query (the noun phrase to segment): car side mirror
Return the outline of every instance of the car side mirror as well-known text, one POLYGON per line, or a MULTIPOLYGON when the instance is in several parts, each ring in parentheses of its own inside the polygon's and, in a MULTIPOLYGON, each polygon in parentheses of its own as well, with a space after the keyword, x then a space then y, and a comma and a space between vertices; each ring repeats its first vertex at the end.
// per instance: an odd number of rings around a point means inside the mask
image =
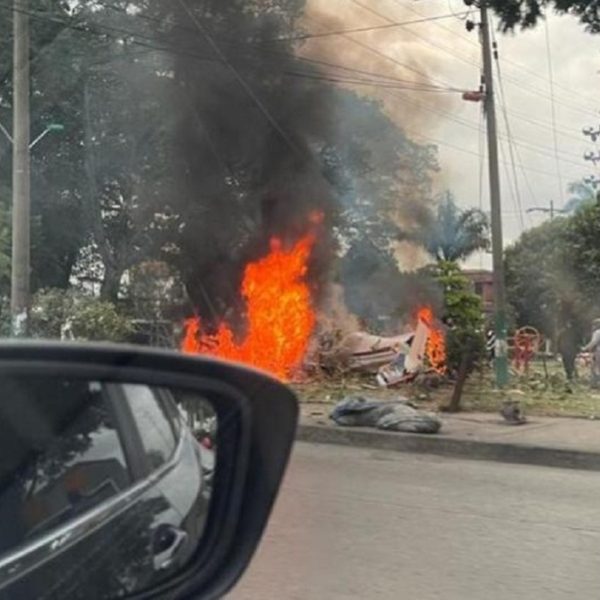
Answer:
POLYGON ((204 358, 129 346, 20 342, 0 343, 0 598, 86 599, 91 598, 216 598, 228 591, 246 568, 264 530, 288 460, 297 422, 297 401, 291 390, 265 374, 240 366, 204 358))

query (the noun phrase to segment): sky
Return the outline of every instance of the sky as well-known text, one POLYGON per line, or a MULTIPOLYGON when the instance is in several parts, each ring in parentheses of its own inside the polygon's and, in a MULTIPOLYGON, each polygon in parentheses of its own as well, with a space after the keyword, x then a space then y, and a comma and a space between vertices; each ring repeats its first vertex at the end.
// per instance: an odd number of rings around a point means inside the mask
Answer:
MULTIPOLYGON (((551 14, 534 29, 506 34, 496 31, 500 72, 495 71, 500 160, 503 227, 505 246, 517 239, 523 230, 540 223, 549 216, 540 212, 526 212, 533 207, 549 207, 551 199, 559 210, 568 199, 568 184, 593 174, 600 175, 592 163, 583 159, 584 153, 599 150, 582 131, 584 127, 600 128, 600 102, 595 100, 600 79, 600 36, 589 35, 575 17, 551 14)), ((408 80, 461 90, 478 88, 481 69, 481 52, 477 31, 467 32, 463 14, 467 9, 461 0, 309 0, 305 26, 310 32, 376 26, 391 22, 410 21, 439 16, 443 18, 403 26, 312 40, 299 51, 308 56, 327 56, 332 62, 408 80)), ((487 155, 484 123, 480 103, 464 102, 460 92, 427 92, 420 90, 388 90, 360 86, 360 93, 382 100, 386 111, 413 139, 438 145, 440 171, 435 184, 437 190, 451 189, 462 206, 489 210, 487 155)), ((487 268, 491 265, 491 256, 481 253, 470 260, 468 266, 487 268)), ((469 18, 479 22, 478 9, 469 18)))

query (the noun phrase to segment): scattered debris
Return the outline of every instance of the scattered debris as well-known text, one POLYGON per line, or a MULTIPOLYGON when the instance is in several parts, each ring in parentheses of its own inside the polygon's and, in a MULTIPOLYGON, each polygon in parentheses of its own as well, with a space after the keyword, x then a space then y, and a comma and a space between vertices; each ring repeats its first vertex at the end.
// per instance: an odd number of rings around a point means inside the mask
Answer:
POLYGON ((390 364, 400 355, 406 355, 410 349, 410 344, 415 333, 411 333, 392 337, 385 337, 373 335, 365 332, 355 332, 347 336, 342 340, 339 351, 342 356, 346 358, 346 364, 350 370, 376 373, 382 366, 390 364))
POLYGON ((503 403, 500 413, 508 424, 515 425, 520 425, 526 423, 527 420, 518 401, 508 400, 503 403))
POLYGON ((424 307, 419 310, 415 319, 416 325, 403 333, 393 336, 384 336, 371 334, 365 331, 355 331, 343 333, 341 329, 326 328, 317 335, 315 346, 309 354, 310 358, 304 365, 307 372, 316 377, 320 373, 330 376, 343 376, 348 373, 365 374, 373 374, 378 387, 390 387, 411 382, 421 374, 433 374, 437 383, 447 377, 444 327, 434 316, 430 307, 424 307))
POLYGON ((417 433, 437 433, 442 425, 441 420, 432 414, 417 410, 406 398, 401 397, 395 401, 383 402, 360 396, 348 396, 336 405, 329 416, 337 425, 346 426, 373 427, 384 430, 400 432, 417 433))
POLYGON ((398 353, 394 359, 390 364, 380 368, 377 377, 377 381, 379 385, 389 387, 401 383, 405 383, 413 380, 423 368, 425 350, 429 334, 429 328, 420 320, 414 334, 408 343, 408 351, 398 353))

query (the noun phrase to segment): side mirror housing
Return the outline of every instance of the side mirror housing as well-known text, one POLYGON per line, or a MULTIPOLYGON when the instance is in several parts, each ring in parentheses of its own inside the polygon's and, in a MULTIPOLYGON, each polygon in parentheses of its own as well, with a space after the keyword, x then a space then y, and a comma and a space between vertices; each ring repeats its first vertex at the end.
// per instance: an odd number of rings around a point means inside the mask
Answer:
POLYGON ((287 387, 263 373, 234 364, 171 352, 116 345, 17 342, 0 344, 0 522, 6 534, 0 548, 0 599, 21 597, 70 598, 218 598, 227 592, 242 574, 258 544, 280 486, 294 438, 297 419, 297 399, 287 387))

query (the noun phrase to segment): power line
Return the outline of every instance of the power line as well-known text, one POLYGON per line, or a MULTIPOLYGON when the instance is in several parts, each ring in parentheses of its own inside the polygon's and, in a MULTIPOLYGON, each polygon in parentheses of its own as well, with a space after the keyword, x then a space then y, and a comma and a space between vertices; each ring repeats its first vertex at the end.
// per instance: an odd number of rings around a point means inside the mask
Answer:
MULTIPOLYGON (((415 84, 414 80, 408 80, 389 76, 360 69, 345 66, 323 60, 311 59, 299 56, 297 58, 302 61, 341 70, 374 76, 375 77, 387 79, 391 81, 411 84, 415 84)), ((537 127, 547 129, 550 125, 549 121, 544 122, 535 119, 511 109, 506 108, 509 114, 520 120, 527 122, 537 127)), ((581 141, 581 136, 574 135, 572 132, 561 128, 557 128, 563 136, 568 137, 579 142, 581 141)), ((447 87, 433 86, 429 84, 419 83, 418 85, 428 86, 436 90, 457 91, 447 87)), ((571 156, 579 158, 579 154, 570 153, 571 156)), ((283 54, 277 54, 277 56, 283 56, 283 54)))
MULTIPOLYGON (((420 137, 436 144, 450 148, 459 152, 473 156, 479 159, 479 153, 460 146, 423 133, 422 132, 405 127, 403 127, 403 130, 416 137, 420 137)), ((555 172, 546 171, 529 166, 523 168, 531 172, 554 178, 557 176, 555 172)), ((580 175, 573 175, 574 179, 580 178, 580 175)))
MULTIPOLYGON (((514 117, 524 122, 526 122, 540 128, 547 129, 552 126, 550 121, 542 121, 534 119, 519 112, 509 108, 505 106, 508 113, 514 117)), ((561 128, 557 127, 557 131, 559 131, 563 137, 569 137, 581 143, 582 139, 580 135, 576 135, 571 132, 561 128)))
MULTIPOLYGON (((388 76, 382 74, 337 64, 322 60, 312 59, 299 56, 297 58, 302 61, 346 71, 369 75, 380 78, 384 78, 396 82, 415 84, 414 80, 409 80, 388 76)), ((550 121, 541 121, 504 106, 503 108, 512 116, 520 120, 540 128, 547 129, 551 126, 550 121)), ((581 142, 581 136, 573 134, 572 131, 557 127, 557 131, 560 131, 561 135, 572 139, 581 142)), ((448 87, 430 86, 433 90, 456 91, 448 87)), ((571 156, 579 158, 579 154, 569 153, 571 156)), ((419 85, 427 86, 430 84, 423 84, 419 83, 419 85)))
MULTIPOLYGON (((103 36, 107 32, 116 33, 128 36, 155 40, 154 37, 145 35, 138 32, 126 29, 97 24, 92 27, 88 25, 78 25, 59 19, 50 17, 46 14, 42 15, 30 11, 26 12, 33 18, 53 22, 86 34, 103 36)), ((153 50, 171 53, 177 55, 185 56, 209 62, 215 60, 208 57, 199 55, 187 49, 175 46, 150 44, 136 39, 129 39, 128 43, 136 45, 153 50)), ((416 85, 422 88, 426 86, 435 89, 441 89, 448 91, 462 92, 463 90, 446 86, 444 87, 393 78, 385 75, 369 73, 378 77, 385 77, 390 80, 401 81, 416 85)), ((288 56, 304 62, 320 63, 326 66, 327 62, 289 54, 288 56)), ((365 44, 364 48, 381 56, 393 61, 394 59, 365 44)), ((411 70, 427 78, 427 74, 397 61, 398 65, 411 70)), ((335 68, 351 71, 368 73, 361 70, 335 64, 335 68)), ((12 6, 0 5, 9 10, 13 10, 12 6)), ((520 115, 518 118, 535 122, 520 115)), ((284 56, 286 53, 277 53, 277 56, 284 56)), ((178 25, 180 27, 190 30, 190 28, 178 25)), ((131 15, 139 18, 141 15, 131 15)), ((539 125, 541 127, 545 127, 544 123, 539 125)), ((564 131, 563 135, 570 135, 564 131)), ((116 39, 121 39, 112 35, 116 39)))
MULTIPOLYGON (((404 102, 413 105, 419 109, 429 112, 473 130, 478 130, 477 124, 461 118, 446 111, 432 107, 420 101, 413 100, 408 98, 404 95, 390 90, 383 90, 383 93, 400 99, 404 102)), ((548 152, 545 146, 534 144, 534 143, 519 139, 519 141, 514 141, 513 143, 535 153, 552 158, 555 156, 549 150, 548 152)), ((580 167, 581 165, 578 154, 561 151, 565 158, 560 158, 565 162, 580 167), (566 156, 571 156, 579 160, 576 161, 569 160, 566 156)), ((499 135, 500 138, 504 139, 505 135, 499 135)))
POLYGON ((506 181, 507 181, 513 206, 518 213, 519 217, 521 233, 525 230, 524 224, 522 207, 520 205, 520 198, 518 190, 518 181, 516 177, 516 171, 513 170, 513 178, 511 179, 509 168, 510 163, 507 161, 503 143, 500 141, 499 146, 500 153, 502 157, 502 162, 504 169, 506 181))
POLYGON ((553 72, 550 45, 549 25, 547 20, 544 21, 545 29, 546 50, 550 89, 550 100, 554 148, 558 178, 559 192, 559 197, 561 201, 561 204, 564 204, 564 197, 563 186, 560 167, 560 163, 558 159, 558 139, 556 127, 556 116, 554 95, 553 72))
MULTIPOLYGON (((199 55, 184 48, 167 45, 159 45, 142 42, 134 38, 139 37, 155 41, 155 38, 127 29, 97 24, 91 25, 80 25, 30 11, 21 11, 36 19, 56 23, 84 34, 105 36, 107 32, 114 34, 116 33, 132 37, 127 43, 143 46, 147 48, 193 58, 210 62, 215 61, 209 57, 199 55)), ((350 71, 360 72, 392 81, 404 83, 415 86, 417 90, 428 91, 453 91, 460 92, 464 91, 456 88, 444 88, 430 84, 401 79, 342 66, 285 53, 277 53, 277 56, 292 58, 300 61, 326 65, 350 71)), ((0 9, 13 10, 11 6, 0 3, 0 9)), ((355 83, 365 83, 360 80, 355 83)))
MULTIPOLYGON (((118 33, 152 41, 156 41, 156 37, 114 26, 105 24, 79 24, 65 20, 60 18, 54 17, 46 12, 37 12, 31 9, 24 9, 12 4, 0 3, 0 9, 4 9, 11 12, 13 11, 18 13, 27 15, 35 19, 62 25, 64 27, 85 33, 98 35, 99 31, 118 33)), ((65 12, 65 17, 69 17, 65 12)))
MULTIPOLYGON (((408 21, 394 21, 384 25, 349 29, 344 29, 327 32, 308 33, 301 36, 293 36, 273 38, 262 40, 256 40, 255 43, 264 44, 280 41, 288 41, 296 39, 310 39, 314 37, 324 37, 328 35, 339 35, 343 33, 347 33, 385 29, 397 26, 406 26, 414 24, 431 22, 433 25, 458 37, 474 47, 479 46, 467 36, 462 35, 439 22, 440 21, 455 16, 467 15, 472 11, 465 11, 459 14, 453 11, 449 14, 435 15, 426 15, 409 6, 404 4, 399 0, 392 0, 421 18, 408 21)), ((102 7, 125 14, 135 19, 140 19, 160 25, 164 24, 164 19, 149 16, 142 13, 129 13, 126 8, 105 2, 98 2, 102 7)), ((546 80, 547 78, 515 61, 505 59, 506 62, 536 77, 546 80)), ((559 87, 580 101, 581 95, 575 94, 567 88, 555 82, 555 87, 559 87)), ((180 24, 172 24, 176 28, 184 31, 195 32, 193 28, 180 24)), ((517 85, 522 86, 524 82, 509 77, 517 85)), ((451 53, 456 58, 455 49, 444 49, 451 53)), ((223 44, 230 44, 225 40, 219 41, 223 44)), ((591 98, 586 98, 591 102, 596 102, 591 98)), ((362 4, 361 7, 369 9, 362 4)), ((238 39, 235 44, 240 44, 238 39)), ((440 49, 444 47, 437 45, 440 49)), ((410 29, 411 34, 415 35, 410 29)))
POLYGON ((273 38, 269 40, 261 40, 257 42, 261 44, 294 41, 300 41, 319 38, 369 32, 407 26, 415 24, 435 21, 454 17, 456 15, 450 14, 444 14, 405 21, 390 21, 389 23, 382 25, 342 29, 313 33, 302 34, 291 36, 284 36, 277 38, 273 38))
POLYGON ((434 82, 443 87, 447 87, 461 93, 463 90, 451 87, 449 83, 442 80, 431 77, 422 71, 404 63, 389 55, 365 43, 347 35, 342 35, 342 37, 355 45, 360 47, 379 57, 405 69, 434 82))
MULTIPOLYGON (((130 40, 130 43, 141 45, 144 47, 157 50, 210 62, 215 60, 208 57, 199 55, 195 53, 167 46, 157 46, 140 42, 136 40, 130 40)), ((70 27, 87 34, 99 35, 99 32, 86 27, 79 26, 67 23, 58 19, 50 19, 55 22, 59 22, 65 26, 70 27)), ((396 86, 400 89, 418 91, 428 91, 434 87, 426 89, 424 87, 431 84, 421 84, 417 82, 409 82, 413 87, 406 86, 403 88, 396 86)), ((399 62, 392 58, 366 45, 359 43, 359 45, 364 46, 370 51, 380 54, 393 62, 399 62)), ((339 83, 347 83, 369 85, 376 85, 375 82, 358 81, 346 82, 340 80, 339 83)), ((314 77, 320 77, 317 75, 292 73, 288 75, 305 78, 314 77)), ((535 145, 523 141, 520 145, 535 152, 535 145)), ((119 33, 125 33, 128 35, 136 35, 136 33, 129 30, 118 28, 119 33)), ((28 12, 35 18, 48 20, 48 16, 40 16, 39 14, 28 12)), ((434 88, 445 91, 462 91, 455 88, 434 88)), ((537 152, 541 154, 546 154, 539 146, 537 152)), ((333 78, 329 78, 330 82, 335 83, 336 82, 333 78)), ((455 117, 449 117, 458 122, 461 122, 455 117)), ((440 114, 444 114, 443 111, 434 111, 440 114)), ((327 77, 321 77, 322 80, 327 81, 327 77)), ((466 126, 473 127, 471 124, 464 123, 466 126)), ((562 159, 566 162, 573 162, 566 159, 562 159)), ((340 68, 349 69, 348 67, 338 67, 340 68)), ((397 80, 400 81, 409 81, 407 80, 397 80)), ((101 29, 103 26, 99 26, 101 29)), ((288 56, 293 57, 293 55, 288 56)))
MULTIPOLYGON (((483 213, 483 184, 484 172, 485 150, 483 121, 484 113, 483 108, 479 112, 479 123, 478 144, 479 166, 478 172, 479 176, 478 181, 479 185, 478 189, 479 209, 483 213)), ((479 249, 480 268, 483 269, 483 251, 479 249)))
MULTIPOLYGON (((167 46, 158 46, 141 42, 137 40, 129 40, 129 43, 137 44, 149 49, 171 53, 177 55, 187 56, 193 58, 204 61, 214 61, 214 59, 181 49, 167 46)), ((76 25, 71 23, 66 22, 60 19, 51 18, 46 15, 42 15, 29 11, 19 11, 29 14, 32 18, 36 18, 42 20, 56 22, 68 28, 74 29, 85 34, 98 35, 104 35, 101 31, 97 31, 87 26, 76 25)), ((411 68, 390 57, 369 46, 351 38, 347 38, 351 41, 356 43, 360 46, 395 63, 405 68, 411 68)), ((118 33, 134 36, 138 34, 132 31, 119 28, 110 28, 111 31, 118 29, 118 33)), ((352 68, 338 65, 331 63, 334 67, 349 70, 352 68)), ((430 84, 421 84, 417 82, 409 82, 416 86, 426 86, 430 84)), ((533 169, 528 169, 535 172, 539 172, 546 175, 548 173, 533 169)), ((446 90, 459 91, 463 91, 455 88, 445 88, 446 90)), ((7 7, 0 3, 0 8, 4 7, 13 10, 13 7, 7 7)), ((424 75, 425 74, 415 69, 411 69, 415 72, 424 75)), ((107 29, 103 26, 95 26, 99 29, 107 29)), ((426 91, 421 88, 416 91, 426 91)), ((374 84, 369 82, 369 86, 374 84)), ((301 75, 305 77, 306 73, 301 75)), ((293 57, 293 54, 288 56, 293 57)), ((303 58, 297 57, 301 60, 303 58)), ((365 81, 360 83, 366 83, 365 81)), ((444 88, 437 88, 440 89, 444 89, 444 88)), ((471 127, 470 125, 464 124, 471 127)), ((565 161, 568 162, 573 162, 571 161, 565 161)))
MULTIPOLYGON (((465 58, 458 54, 455 48, 450 48, 433 41, 426 36, 421 35, 409 29, 407 31, 412 35, 420 39, 425 43, 442 51, 451 56, 454 60, 458 60, 468 65, 478 67, 478 63, 469 58, 465 58)), ((546 99, 551 99, 547 95, 543 93, 537 88, 527 84, 521 80, 510 77, 506 77, 507 81, 521 90, 526 92, 546 99)), ((590 108, 585 108, 581 105, 577 106, 571 103, 556 100, 557 103, 573 111, 585 114, 588 118, 593 114, 597 116, 595 110, 590 108)), ((371 13, 386 21, 391 21, 392 19, 378 11, 364 5, 356 0, 349 0, 371 13)), ((441 24, 435 24, 450 32, 453 31, 441 25, 441 24)), ((422 14, 409 7, 405 7, 417 14, 422 14)))
POLYGON ((179 3, 188 15, 199 31, 209 44, 215 53, 227 67, 243 89, 256 105, 265 118, 294 152, 300 153, 299 149, 271 114, 268 109, 237 70, 223 53, 217 44, 201 23, 190 9, 184 0, 179 0, 179 3))
POLYGON ((201 60, 213 61, 214 60, 188 51, 184 49, 167 46, 158 46, 155 44, 146 43, 132 38, 139 37, 146 39, 156 40, 153 36, 148 36, 130 30, 103 25, 95 24, 93 26, 87 25, 80 25, 29 10, 20 9, 0 2, 0 10, 4 10, 10 12, 16 12, 27 15, 34 20, 53 23, 61 25, 66 29, 73 30, 84 34, 105 37, 121 41, 123 37, 118 37, 114 34, 118 33, 122 36, 132 36, 126 43, 158 51, 167 52, 195 58, 201 60))
MULTIPOLYGON (((80 25, 49 16, 47 13, 41 14, 30 11, 24 11, 33 18, 53 22, 83 33, 98 35, 102 35, 104 31, 148 40, 155 42, 157 37, 105 24, 80 25)), ((131 38, 128 43, 160 51, 170 52, 176 54, 195 57, 204 60, 210 60, 205 57, 201 57, 185 48, 170 46, 159 46, 131 38)), ((433 21, 435 25, 442 26, 436 20, 449 17, 453 15, 439 15, 432 17, 426 17, 410 21, 396 22, 354 0, 353 1, 358 5, 388 21, 386 26, 375 26, 375 29, 395 25, 404 25, 422 22, 433 21)), ((127 14, 132 17, 158 23, 163 21, 145 15, 129 13, 125 10, 102 2, 101 6, 127 14)), ((398 61, 397 64, 427 78, 426 74, 398 61)), ((438 44, 433 44, 437 47, 457 58, 455 51, 449 50, 438 44)), ((348 30, 339 30, 335 32, 329 32, 330 35, 345 35, 348 30)), ((324 36, 327 32, 311 34, 306 34, 307 40, 311 36, 324 36)), ((175 24, 174 26, 191 32, 193 28, 175 24)), ((583 111, 565 103, 560 103, 568 108, 582 112, 583 111)), ((0 5, 6 9, 12 11, 14 6, 0 5)), ((537 90, 531 90, 536 94, 547 98, 537 90)), ((381 53, 382 57, 393 60, 390 56, 381 53)), ((463 91, 455 88, 448 88, 458 92, 463 91)), ((298 57, 299 60, 310 60, 303 57, 298 57)), ((523 87, 522 82, 517 82, 519 86, 523 87)), ((371 47, 367 47, 372 51, 377 51, 371 47)), ((414 9, 409 9, 419 15, 414 9)), ((445 27, 446 31, 453 31, 445 27)), ((359 28, 365 30, 372 28, 359 28)), ((406 30, 415 35, 413 31, 406 30)), ((425 39, 426 43, 432 43, 425 39)), ((589 111, 584 112, 589 115, 589 111)))
POLYGON ((324 74, 300 72, 296 71, 282 71, 284 75, 318 81, 324 81, 332 83, 337 83, 357 85, 365 85, 370 87, 374 87, 388 89, 399 89, 426 92, 456 93, 455 89, 432 88, 421 86, 416 82, 411 85, 367 79, 353 78, 345 78, 330 76, 324 74))
MULTIPOLYGON (((447 19, 457 15, 454 13, 443 14, 430 16, 423 16, 422 18, 405 21, 399 21, 382 25, 330 30, 331 31, 301 34, 289 36, 280 36, 272 38, 255 40, 254 43, 263 44, 267 44, 292 41, 299 41, 316 38, 320 38, 345 34, 361 33, 388 29, 426 22, 433 22, 438 20, 447 19)), ((100 6, 141 19, 158 24, 164 24, 164 20, 137 13, 129 13, 125 8, 103 2, 99 2, 100 6)), ((176 27, 183 30, 194 32, 194 29, 186 26, 177 24, 176 27)), ((468 10, 463 13, 468 15, 468 10)), ((219 41, 224 44, 224 39, 219 41)))
POLYGON ((321 66, 329 67, 347 72, 362 74, 386 81, 417 85, 429 88, 433 90, 448 91, 455 91, 454 89, 446 87, 436 86, 431 84, 418 82, 411 80, 404 79, 370 71, 338 64, 323 60, 304 57, 300 55, 294 55, 283 53, 270 53, 275 56, 280 57, 290 57, 295 58, 300 61, 321 66))
MULTIPOLYGON (((562 89, 564 93, 572 97, 571 101, 575 100, 579 102, 583 99, 588 101, 595 106, 597 100, 587 95, 577 93, 560 83, 554 82, 554 86, 562 89)), ((443 30, 457 37, 473 47, 479 48, 478 44, 472 40, 469 36, 460 33, 438 22, 434 22, 433 25, 439 29, 443 30)), ((512 59, 504 58, 504 62, 530 75, 545 81, 548 81, 547 77, 539 73, 512 59)), ((412 13, 422 17, 427 16, 409 5, 403 3, 402 0, 391 0, 399 6, 408 10, 412 13)), ((510 77, 515 84, 521 85, 522 81, 510 77)), ((590 110, 595 111, 595 108, 590 107, 590 110)))
MULTIPOLYGON (((500 93, 502 100, 502 104, 501 108, 509 141, 509 147, 511 150, 511 158, 515 180, 518 181, 516 173, 514 155, 516 155, 522 175, 534 205, 535 203, 535 196, 528 176, 523 164, 518 147, 514 142, 508 117, 508 112, 502 75, 502 71, 498 54, 497 51, 495 57, 496 69, 498 74, 498 78, 500 93)), ((522 216, 523 211, 521 203, 519 199, 519 209, 522 216)), ((529 218, 527 212, 526 214, 529 221, 529 218)))
POLYGON ((490 19, 492 34, 493 52, 493 56, 497 72, 500 91, 504 108, 502 112, 504 118, 507 135, 507 140, 515 187, 515 191, 519 210, 521 214, 521 221, 522 229, 524 229, 523 213, 523 209, 515 161, 515 150, 509 121, 506 110, 506 101, 502 76, 502 72, 500 67, 497 44, 494 33, 493 20, 490 19))

